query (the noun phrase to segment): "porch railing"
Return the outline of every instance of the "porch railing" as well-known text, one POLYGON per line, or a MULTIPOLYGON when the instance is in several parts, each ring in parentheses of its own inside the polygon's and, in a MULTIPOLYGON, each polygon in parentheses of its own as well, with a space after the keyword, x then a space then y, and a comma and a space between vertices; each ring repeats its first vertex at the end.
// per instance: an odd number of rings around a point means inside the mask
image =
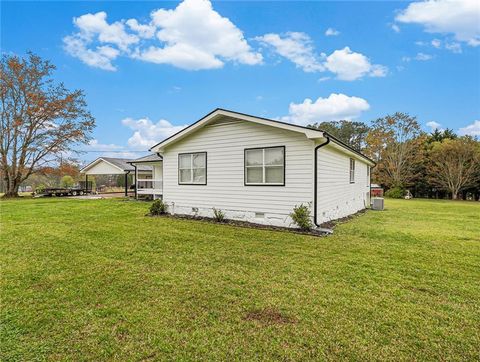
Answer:
POLYGON ((140 193, 152 194, 155 193, 161 193, 163 189, 163 180, 159 179, 138 179, 137 182, 137 192, 140 193))

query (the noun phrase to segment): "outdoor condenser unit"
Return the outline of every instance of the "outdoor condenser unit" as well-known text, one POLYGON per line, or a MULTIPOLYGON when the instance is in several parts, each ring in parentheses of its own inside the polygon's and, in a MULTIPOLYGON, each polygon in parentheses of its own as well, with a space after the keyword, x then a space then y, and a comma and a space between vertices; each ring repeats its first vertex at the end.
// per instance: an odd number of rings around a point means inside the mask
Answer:
POLYGON ((384 198, 379 198, 377 197, 372 199, 372 209, 375 210, 384 210, 384 198))

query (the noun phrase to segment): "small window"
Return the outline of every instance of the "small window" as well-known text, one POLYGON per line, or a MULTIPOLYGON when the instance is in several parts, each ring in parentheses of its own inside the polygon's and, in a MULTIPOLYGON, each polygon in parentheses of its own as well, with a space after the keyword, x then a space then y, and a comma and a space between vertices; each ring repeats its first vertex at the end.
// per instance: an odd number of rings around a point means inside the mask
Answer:
POLYGON ((206 185, 207 157, 206 151, 199 153, 191 153, 179 154, 178 165, 178 180, 179 184, 185 184, 206 185))
POLYGON ((278 147, 258 148, 245 150, 245 185, 273 185, 284 186, 285 162, 285 146, 278 147))
POLYGON ((350 159, 350 183, 354 183, 355 181, 355 161, 354 159, 350 159))

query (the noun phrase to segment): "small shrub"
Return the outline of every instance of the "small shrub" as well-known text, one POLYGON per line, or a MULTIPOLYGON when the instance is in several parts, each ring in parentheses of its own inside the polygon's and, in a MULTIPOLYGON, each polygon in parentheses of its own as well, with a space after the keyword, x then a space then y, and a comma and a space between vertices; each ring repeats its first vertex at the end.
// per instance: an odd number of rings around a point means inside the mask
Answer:
POLYGON ((68 188, 73 187, 75 182, 72 176, 66 175, 62 177, 60 182, 60 186, 64 188, 68 188))
POLYGON ((220 222, 224 222, 225 220, 225 213, 221 210, 214 208, 213 209, 214 217, 215 221, 220 222))
POLYGON ((400 199, 404 197, 405 195, 405 191, 403 188, 399 187, 394 187, 385 192, 385 197, 389 198, 400 199))
POLYGON ((166 214, 168 209, 168 205, 161 200, 159 199, 160 200, 155 200, 152 204, 150 208, 150 214, 153 215, 161 215, 166 214))
POLYGON ((293 211, 290 215, 293 221, 300 229, 305 230, 311 230, 313 226, 312 220, 311 217, 310 208, 306 205, 301 204, 303 205, 296 205, 293 210, 293 211))
POLYGON ((38 193, 43 193, 46 188, 47 187, 43 184, 40 184, 36 187, 35 192, 38 193))

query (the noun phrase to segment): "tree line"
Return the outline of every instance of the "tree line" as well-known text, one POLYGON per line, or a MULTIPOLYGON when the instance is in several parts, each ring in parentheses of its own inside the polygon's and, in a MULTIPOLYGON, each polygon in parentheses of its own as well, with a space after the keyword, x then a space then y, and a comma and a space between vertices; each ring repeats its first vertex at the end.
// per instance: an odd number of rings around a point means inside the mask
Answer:
POLYGON ((478 139, 470 136, 460 136, 450 129, 440 130, 436 129, 431 133, 423 132, 417 118, 405 113, 398 112, 375 120, 369 125, 362 122, 346 120, 311 124, 308 127, 328 132, 353 148, 369 156, 376 164, 372 171, 372 182, 379 184, 385 188, 389 194, 403 196, 408 189, 415 197, 466 199, 480 200, 480 143, 478 139))

